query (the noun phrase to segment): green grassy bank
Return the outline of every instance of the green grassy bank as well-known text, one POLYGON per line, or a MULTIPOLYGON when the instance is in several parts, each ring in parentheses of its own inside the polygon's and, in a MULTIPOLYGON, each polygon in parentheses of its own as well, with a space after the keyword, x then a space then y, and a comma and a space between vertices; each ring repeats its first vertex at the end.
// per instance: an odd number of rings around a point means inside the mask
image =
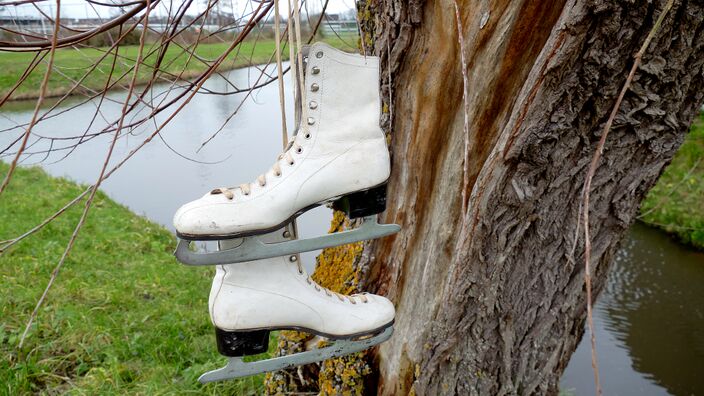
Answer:
POLYGON ((655 186, 650 192, 641 207, 641 217, 644 222, 660 228, 674 235, 683 242, 699 249, 704 249, 704 114, 701 114, 695 121, 683 144, 655 186))
MULTIPOLYGON (((77 50, 70 48, 56 50, 55 61, 55 69, 50 78, 48 85, 48 96, 57 96, 65 94, 93 65, 98 64, 97 68, 81 84, 92 90, 100 91, 105 87, 114 55, 109 55, 101 61, 100 57, 104 55, 107 49, 94 49, 88 48, 77 50)), ((275 50, 275 41, 271 39, 264 39, 257 41, 245 41, 230 55, 221 68, 230 69, 257 64, 267 63, 275 50)), ((0 97, 4 96, 15 84, 34 57, 33 53, 5 53, 0 56, 0 97)), ((173 43, 167 51, 160 69, 176 75, 186 68, 183 78, 195 77, 208 67, 196 59, 189 60, 189 54, 173 43)), ((47 63, 41 63, 34 70, 12 96, 13 100, 38 98, 47 63)), ((138 54, 138 46, 120 46, 119 53, 120 57, 116 63, 115 70, 111 82, 115 82, 121 75, 128 71, 138 54)), ((207 60, 214 60, 226 50, 230 43, 217 43, 213 44, 200 44, 194 53, 207 60)), ((355 36, 329 37, 321 39, 329 44, 344 50, 356 49, 357 40, 355 36)), ((151 77, 158 50, 151 55, 145 58, 137 79, 138 83, 146 83, 151 77)), ((128 74, 117 83, 116 89, 127 87, 132 75, 128 74)), ((152 47, 156 48, 156 44, 147 44, 145 48, 145 57, 152 47)))
MULTIPOLYGON (((86 224, 26 341, 22 351, 18 353, 17 346, 26 322, 40 296, 82 210, 79 205, 34 236, 22 242, 0 257, 0 396, 33 393, 60 394, 138 394, 149 395, 194 393, 217 394, 259 394, 263 376, 203 386, 196 381, 201 372, 222 366, 225 361, 217 352, 207 306, 212 269, 188 268, 176 262, 172 255, 176 240, 168 231, 118 205, 103 194, 98 194, 86 224)), ((83 188, 63 179, 51 178, 39 169, 20 168, 0 200, 0 241, 20 234, 43 219, 80 192, 83 188)), ((0 163, 0 176, 7 171, 7 165, 0 163)))

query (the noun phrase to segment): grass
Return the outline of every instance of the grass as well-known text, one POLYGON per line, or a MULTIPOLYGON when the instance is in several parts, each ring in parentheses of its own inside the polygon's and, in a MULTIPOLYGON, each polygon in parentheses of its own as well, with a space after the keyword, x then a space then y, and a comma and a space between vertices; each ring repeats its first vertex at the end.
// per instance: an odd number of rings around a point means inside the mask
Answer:
MULTIPOLYGON (((191 268, 178 264, 172 255, 176 240, 167 230, 138 216, 99 193, 77 243, 30 332, 22 351, 17 350, 19 339, 28 318, 42 292, 83 207, 76 207, 37 234, 15 246, 0 258, 0 396, 33 393, 58 394, 139 394, 148 395, 193 393, 214 394, 260 394, 263 376, 202 386, 196 380, 201 373, 222 366, 226 361, 217 352, 206 305, 213 269, 191 268)), ((14 237, 40 221, 81 191, 82 187, 63 179, 51 178, 38 168, 20 168, 0 201, 0 241, 14 237)), ((0 174, 7 172, 7 165, 0 163, 0 174)))
POLYGON ((649 193, 642 205, 641 210, 642 221, 660 228, 674 235, 683 242, 699 249, 704 249, 704 114, 701 114, 695 121, 683 144, 655 186, 649 193))
MULTIPOLYGON (((101 61, 106 49, 83 48, 79 49, 65 48, 56 51, 55 60, 55 67, 48 84, 48 96, 59 96, 64 94, 96 64, 99 66, 81 83, 86 87, 77 93, 93 90, 100 91, 106 84, 114 55, 109 55, 101 61)), ((258 41, 245 41, 228 57, 221 69, 230 69, 268 62, 275 49, 274 39, 263 39, 258 41)), ((4 52, 0 58, 0 97, 4 97, 7 92, 12 88, 34 56, 32 53, 20 53, 4 52)), ((189 55, 176 45, 171 44, 159 69, 177 75, 185 68, 184 78, 195 77, 208 67, 195 58, 188 62, 189 55)), ((37 98, 46 68, 45 62, 37 66, 22 85, 13 93, 12 100, 37 98)), ((111 83, 117 81, 132 65, 138 54, 138 46, 121 46, 111 83)), ((137 81, 142 85, 150 80, 158 51, 146 56, 156 44, 146 44, 144 66, 140 68, 137 81)), ((194 52, 200 57, 213 62, 231 43, 199 44, 194 52)), ((346 50, 353 50, 357 42, 356 36, 346 36, 341 39, 333 36, 321 39, 334 47, 346 50)), ((115 87, 123 89, 130 84, 131 72, 119 80, 115 87)), ((283 56, 287 58, 287 50, 283 56)))

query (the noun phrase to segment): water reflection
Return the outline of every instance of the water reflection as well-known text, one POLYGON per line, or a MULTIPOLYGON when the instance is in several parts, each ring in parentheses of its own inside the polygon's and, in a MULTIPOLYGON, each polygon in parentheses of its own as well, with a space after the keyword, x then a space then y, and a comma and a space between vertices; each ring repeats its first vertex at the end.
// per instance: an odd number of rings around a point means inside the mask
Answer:
MULTIPOLYGON (((272 84, 256 91, 212 142, 199 151, 197 150, 225 121, 244 98, 244 94, 230 95, 197 95, 164 129, 161 135, 148 144, 102 185, 102 189, 111 197, 136 212, 172 229, 172 215, 180 205, 201 196, 214 187, 233 185, 250 180, 269 169, 281 148, 281 136, 277 85, 272 84)), ((27 150, 38 154, 23 157, 23 164, 31 164, 43 160, 40 165, 52 175, 66 177, 82 183, 94 183, 107 152, 111 136, 103 135, 81 145, 67 158, 60 160, 66 152, 57 152, 45 157, 41 152, 50 146, 48 139, 34 144, 27 150)), ((91 122, 97 102, 93 101, 40 123, 32 131, 38 135, 57 138, 82 135, 91 122)), ((135 129, 118 141, 111 164, 118 162, 155 130, 155 125, 164 121, 169 114, 159 114, 155 121, 135 129)), ((0 116, 0 129, 5 129, 30 120, 35 102, 14 102, 3 107, 0 116)), ((301 218, 299 229, 302 237, 318 235, 327 231, 332 212, 325 208, 318 208, 301 218)), ((90 127, 91 133, 100 130, 109 122, 118 118, 125 92, 109 93, 109 100, 104 103, 100 114, 90 127)), ((227 78, 240 87, 251 86, 259 73, 245 69, 227 72, 227 78)), ((214 76, 203 87, 220 92, 233 89, 223 78, 214 76)), ((24 132, 18 128, 0 133, 0 147, 5 147, 24 132)), ((174 96, 174 91, 167 97, 159 96, 169 85, 159 85, 152 91, 156 103, 174 96)), ((128 116, 127 123, 152 111, 143 105, 135 116, 128 116)), ((303 255, 309 269, 314 261, 315 253, 303 255)), ((80 103, 84 99, 76 98, 62 105, 61 109, 80 103)), ((53 148, 61 147, 66 142, 56 141, 53 148)), ((292 109, 292 101, 289 97, 287 109, 292 109)), ((12 158, 5 156, 0 158, 6 161, 12 158)), ((291 92, 289 83, 287 93, 291 92)))
MULTIPOLYGON (((704 393, 704 254, 682 247, 660 232, 637 223, 618 254, 609 277, 606 288, 599 298, 595 307, 595 320, 600 371, 604 393, 608 395, 694 395, 704 393)), ((578 395, 595 393, 591 371, 589 342, 586 336, 573 356, 562 380, 562 389, 574 389, 578 395)))

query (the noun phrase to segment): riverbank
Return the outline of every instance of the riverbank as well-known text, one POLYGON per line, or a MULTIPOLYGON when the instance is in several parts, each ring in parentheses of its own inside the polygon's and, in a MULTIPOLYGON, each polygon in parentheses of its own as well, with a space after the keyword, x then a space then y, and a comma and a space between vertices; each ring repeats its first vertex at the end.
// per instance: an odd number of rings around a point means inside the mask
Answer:
POLYGON ((704 112, 695 119, 692 127, 683 144, 655 186, 649 193, 642 205, 639 219, 649 225, 657 227, 673 235, 682 242, 704 251, 704 112))
MULTIPOLYGON (((222 366, 226 360, 217 353, 212 326, 209 321, 207 303, 212 269, 191 268, 178 264, 172 255, 176 240, 166 229, 132 213, 100 192, 74 249, 52 289, 24 345, 20 359, 16 348, 25 324, 67 242, 83 206, 79 204, 38 233, 18 244, 0 257, 0 302, 0 394, 58 393, 95 394, 172 394, 195 393, 220 394, 259 394, 262 388, 262 376, 204 386, 196 381, 202 372, 222 366)), ((52 178, 37 168, 19 168, 0 200, 0 240, 5 240, 18 235, 39 222, 81 191, 82 187, 64 179, 52 178)), ((8 166, 0 161, 0 174, 6 173, 8 166)))
MULTIPOLYGON (((56 50, 55 61, 55 68, 49 80, 47 88, 48 97, 64 96, 75 85, 92 66, 98 65, 94 71, 90 73, 82 83, 84 87, 74 92, 78 94, 99 92, 105 87, 114 56, 110 54, 100 61, 107 48, 77 50, 70 48, 56 50)), ((222 71, 254 65, 268 63, 275 50, 275 40, 265 39, 257 42, 245 41, 228 58, 221 67, 222 71)), ((189 61, 190 55, 177 45, 171 44, 159 69, 168 72, 164 77, 172 80, 182 72, 180 79, 186 79, 196 77, 206 69, 207 65, 194 57, 189 61)), ((4 97, 14 85, 34 57, 33 53, 5 53, 0 56, 0 98, 4 97)), ((126 89, 131 78, 130 69, 138 55, 138 46, 125 46, 120 48, 111 83, 117 82, 113 89, 126 89)), ((21 86, 13 93, 11 100, 38 99, 42 79, 46 70, 46 64, 42 63, 36 67, 21 86)), ((225 51, 230 43, 199 44, 194 53, 200 58, 212 61, 225 51)), ((151 55, 145 57, 143 66, 138 73, 137 82, 141 85, 146 84, 151 78, 158 51, 154 51, 151 55)), ((326 37, 321 40, 335 47, 348 51, 354 49, 357 43, 356 35, 345 37, 326 37)), ((154 45, 146 45, 145 54, 149 53, 154 45)), ((284 59, 289 58, 285 50, 284 59)))

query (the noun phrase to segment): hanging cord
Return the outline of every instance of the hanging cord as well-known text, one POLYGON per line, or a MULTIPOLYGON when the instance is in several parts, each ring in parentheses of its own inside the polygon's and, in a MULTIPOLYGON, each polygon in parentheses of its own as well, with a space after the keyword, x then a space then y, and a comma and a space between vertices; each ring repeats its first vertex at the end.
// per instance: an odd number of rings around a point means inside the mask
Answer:
POLYGON ((280 24, 279 0, 274 0, 275 22, 275 35, 276 57, 278 77, 279 95, 281 114, 283 148, 285 151, 288 144, 288 137, 285 107, 285 96, 283 80, 283 69, 281 55, 281 47, 280 43, 281 39, 280 24))
MULTIPOLYGON (((300 125, 306 117, 306 102, 304 86, 304 73, 302 57, 302 52, 300 28, 300 14, 298 4, 298 0, 293 0, 293 10, 291 10, 291 0, 289 0, 289 23, 293 18, 293 25, 295 32, 296 47, 294 52, 293 34, 290 23, 288 28, 290 53, 293 54, 297 52, 296 56, 290 56, 290 62, 292 69, 298 71, 293 73, 294 85, 297 89, 299 101, 296 111, 300 113, 300 125)), ((294 237, 298 239, 298 228, 296 218, 291 223, 294 237)), ((300 257, 297 261, 300 273, 302 267, 300 257)))
MULTIPOLYGON (((281 41, 280 22, 279 0, 274 0, 275 20, 275 31, 276 53, 277 68, 278 74, 279 95, 282 123, 282 144, 284 153, 284 157, 288 154, 289 142, 289 138, 286 125, 285 100, 283 73, 280 42, 281 41)), ((290 61, 292 74, 294 79, 298 79, 297 69, 292 57, 293 52, 290 11, 288 19, 287 17, 290 61)), ((291 223, 292 232, 294 238, 298 238, 298 229, 295 217, 291 223)), ((266 182, 263 174, 258 180, 260 185, 264 185, 266 182)), ((274 168, 276 174, 280 174, 277 161, 274 168)), ((299 87, 299 95, 302 95, 302 81, 299 87)), ((294 128, 294 134, 297 133, 298 124, 294 128)), ((298 259, 299 272, 302 268, 298 259)), ((289 163, 292 163, 292 159, 288 158, 289 163)), ((244 190, 248 190, 248 184, 244 190)), ((290 10, 290 0, 289 1, 289 12, 290 10)), ((302 73, 299 81, 302 80, 302 73)), ((300 56, 300 47, 299 49, 299 58, 300 56)), ((296 90, 294 87, 294 95, 296 90)))
POLYGON ((289 50, 289 59, 292 83, 295 101, 294 101, 296 120, 295 119, 296 124, 294 134, 297 133, 302 117, 302 105, 301 90, 298 81, 302 81, 303 77, 302 72, 297 66, 296 55, 296 50, 293 44, 295 42, 294 37, 293 13, 291 0, 288 0, 288 9, 289 11, 287 19, 287 27, 289 50))
POLYGON ((295 33, 297 55, 296 60, 298 69, 301 77, 298 81, 298 87, 301 97, 301 119, 303 120, 307 118, 306 106, 304 105, 306 102, 306 98, 303 81, 304 77, 302 53, 301 24, 299 6, 298 0, 293 0, 293 9, 295 33))

